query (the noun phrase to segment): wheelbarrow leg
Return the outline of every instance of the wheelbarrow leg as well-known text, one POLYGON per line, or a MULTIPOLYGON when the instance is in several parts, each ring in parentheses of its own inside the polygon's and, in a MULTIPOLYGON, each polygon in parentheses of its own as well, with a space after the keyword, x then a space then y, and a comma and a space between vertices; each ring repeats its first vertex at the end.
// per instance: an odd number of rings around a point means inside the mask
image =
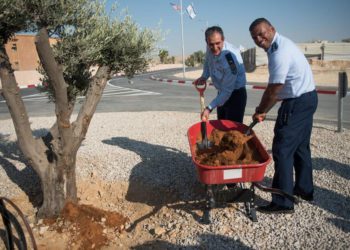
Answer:
POLYGON ((215 202, 213 189, 212 185, 206 185, 206 203, 204 212, 203 217, 203 223, 205 224, 209 224, 211 223, 210 212, 211 208, 214 208, 215 206, 215 202))
MULTIPOLYGON (((251 196, 248 200, 244 202, 245 209, 248 216, 253 222, 257 222, 258 221, 257 219, 255 205, 255 193, 254 184, 252 183, 249 189, 251 196)), ((240 183, 241 188, 244 189, 245 187, 244 183, 240 183)))

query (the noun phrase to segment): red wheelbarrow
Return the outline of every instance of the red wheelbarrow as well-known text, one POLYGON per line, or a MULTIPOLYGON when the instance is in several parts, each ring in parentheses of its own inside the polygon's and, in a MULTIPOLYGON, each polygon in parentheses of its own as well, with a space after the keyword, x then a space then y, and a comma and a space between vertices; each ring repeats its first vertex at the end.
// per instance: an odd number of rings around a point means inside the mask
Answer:
MULTIPOLYGON (((196 167, 198 179, 201 183, 205 184, 206 190, 206 204, 203 217, 203 223, 210 223, 210 209, 215 207, 219 204, 234 202, 244 202, 247 215, 252 221, 257 222, 255 206, 255 187, 267 192, 276 193, 286 197, 296 202, 298 201, 292 196, 283 192, 282 190, 265 187, 259 183, 263 180, 265 171, 268 164, 272 159, 252 129, 251 135, 255 135, 249 141, 249 147, 254 148, 258 154, 259 162, 255 164, 225 165, 226 166, 212 166, 204 165, 196 160, 196 155, 198 136, 201 132, 201 123, 199 122, 191 126, 188 130, 188 137, 192 159, 196 167), (219 188, 225 184, 237 184, 233 187, 225 190, 219 188), (246 188, 246 183, 251 183, 250 187, 246 188)), ((240 123, 227 120, 210 120, 207 125, 208 138, 213 130, 217 129, 222 131, 237 130, 243 133, 247 130, 248 126, 240 123)))

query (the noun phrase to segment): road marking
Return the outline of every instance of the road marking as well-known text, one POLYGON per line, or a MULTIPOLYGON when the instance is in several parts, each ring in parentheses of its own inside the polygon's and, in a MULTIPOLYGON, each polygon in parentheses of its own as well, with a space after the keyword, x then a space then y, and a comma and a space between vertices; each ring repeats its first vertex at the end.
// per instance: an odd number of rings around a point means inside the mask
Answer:
MULTIPOLYGON (((102 95, 102 97, 123 96, 127 97, 138 96, 140 96, 161 95, 161 93, 155 92, 136 89, 117 86, 107 83, 107 85, 102 95)), ((33 94, 25 96, 22 97, 22 100, 26 102, 31 101, 39 101, 43 100, 48 101, 48 98, 45 93, 36 93, 38 94, 33 94)), ((76 99, 84 99, 85 97, 84 96, 80 96, 76 99)), ((5 100, 1 100, 0 103, 5 103, 5 100)))

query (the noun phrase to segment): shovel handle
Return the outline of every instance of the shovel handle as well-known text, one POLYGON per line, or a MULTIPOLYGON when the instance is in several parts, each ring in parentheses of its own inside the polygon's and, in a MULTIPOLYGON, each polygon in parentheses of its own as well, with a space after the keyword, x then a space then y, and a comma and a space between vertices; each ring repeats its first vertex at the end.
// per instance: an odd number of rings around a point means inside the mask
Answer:
POLYGON ((245 135, 249 135, 251 133, 251 129, 260 121, 256 120, 253 120, 253 121, 248 127, 245 133, 245 135))
POLYGON ((202 114, 205 108, 204 95, 200 95, 200 100, 201 114, 202 114))
POLYGON ((195 87, 198 92, 199 92, 201 96, 204 95, 204 92, 207 86, 207 85, 206 81, 197 81, 200 79, 195 80, 192 84, 195 86, 195 87))

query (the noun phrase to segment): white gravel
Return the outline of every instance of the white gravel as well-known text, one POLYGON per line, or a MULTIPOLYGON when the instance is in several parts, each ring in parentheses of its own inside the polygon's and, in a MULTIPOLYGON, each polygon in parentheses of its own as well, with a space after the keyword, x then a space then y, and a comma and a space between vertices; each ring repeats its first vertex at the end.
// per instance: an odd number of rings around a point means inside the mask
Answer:
MULTIPOLYGON (((350 130, 337 134, 333 126, 315 124, 311 142, 312 154, 314 169, 315 201, 311 203, 303 202, 295 206, 295 213, 291 215, 266 215, 257 213, 259 222, 253 223, 247 218, 241 205, 239 211, 235 211, 233 207, 219 208, 212 211, 213 220, 211 225, 203 225, 193 220, 190 214, 182 212, 175 224, 180 224, 181 231, 176 238, 169 238, 169 242, 163 245, 168 248, 181 246, 187 249, 327 249, 350 249, 350 130)), ((197 180, 190 155, 186 129, 198 121, 198 113, 166 112, 144 112, 140 113, 100 113, 95 115, 91 123, 87 137, 78 153, 77 166, 78 179, 93 175, 105 180, 136 181, 169 188, 178 192, 184 200, 194 200, 201 195, 192 190, 201 185, 197 180)), ((23 159, 15 144, 15 133, 11 120, 2 120, 0 130, 0 181, 1 185, 0 196, 12 197, 20 192, 35 193, 39 185, 32 170, 23 163, 23 159)), ((254 129, 258 137, 269 151, 271 149, 273 122, 268 121, 257 125, 254 129)), ((38 136, 55 120, 52 116, 44 118, 31 118, 32 128, 38 136)), ((270 194, 257 190, 258 202, 270 199, 270 194)), ((265 173, 266 184, 270 182, 273 172, 273 167, 271 163, 265 173)), ((244 122, 249 123, 251 118, 246 117, 244 122)))

